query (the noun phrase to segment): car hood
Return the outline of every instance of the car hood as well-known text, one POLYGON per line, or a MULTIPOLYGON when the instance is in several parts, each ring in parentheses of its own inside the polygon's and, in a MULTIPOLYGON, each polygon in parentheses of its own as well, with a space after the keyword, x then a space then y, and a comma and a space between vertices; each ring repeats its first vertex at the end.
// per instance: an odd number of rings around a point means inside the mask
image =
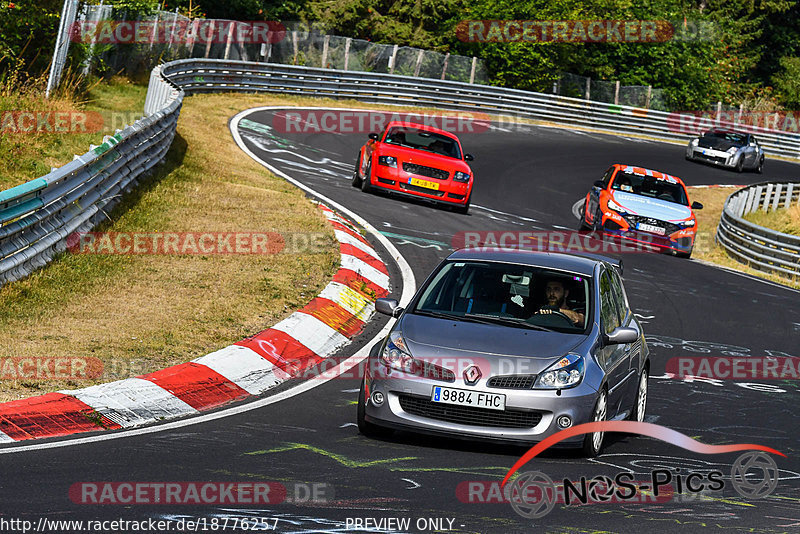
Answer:
POLYGON ((692 211, 690 207, 681 205, 673 202, 620 191, 615 191, 612 196, 618 204, 640 216, 651 217, 660 220, 671 221, 684 220, 692 217, 692 211))
POLYGON ((400 162, 407 162, 430 167, 451 171, 459 171, 468 173, 472 172, 466 162, 458 159, 439 155, 426 151, 382 143, 378 150, 379 155, 391 155, 399 159, 400 162))
POLYGON ((698 140, 698 147, 708 148, 721 151, 727 151, 730 147, 742 148, 743 144, 716 137, 700 137, 698 140))
POLYGON ((419 359, 436 362, 440 358, 445 367, 453 369, 452 360, 460 358, 489 362, 492 369, 505 369, 506 374, 524 368, 524 372, 539 373, 559 358, 573 350, 586 339, 586 335, 549 332, 498 325, 490 325, 405 314, 399 326, 408 348, 413 356, 419 359))

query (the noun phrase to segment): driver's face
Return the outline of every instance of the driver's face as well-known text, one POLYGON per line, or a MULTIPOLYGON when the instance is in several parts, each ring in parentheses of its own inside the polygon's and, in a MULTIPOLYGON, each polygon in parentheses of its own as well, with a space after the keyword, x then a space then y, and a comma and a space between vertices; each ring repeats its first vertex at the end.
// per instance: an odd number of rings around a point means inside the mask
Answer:
POLYGON ((560 307, 559 308, 563 307, 567 293, 562 283, 557 281, 551 281, 546 284, 545 293, 548 305, 560 307))

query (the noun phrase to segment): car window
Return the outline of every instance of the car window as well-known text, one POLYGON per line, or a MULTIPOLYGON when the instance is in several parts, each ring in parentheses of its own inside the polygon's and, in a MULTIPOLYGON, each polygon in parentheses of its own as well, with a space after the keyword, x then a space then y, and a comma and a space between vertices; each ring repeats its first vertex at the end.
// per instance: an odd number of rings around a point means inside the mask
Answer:
POLYGON ((415 128, 405 127, 392 127, 387 134, 384 142, 388 144, 393 144, 426 151, 441 155, 458 159, 461 159, 461 152, 457 141, 451 137, 437 133, 415 128))
POLYGON ((627 299, 621 279, 618 272, 615 270, 610 271, 614 298, 619 314, 619 321, 621 325, 625 325, 625 320, 629 309, 627 299))
POLYGON ((679 183, 657 178, 652 176, 641 175, 630 172, 618 172, 611 186, 612 190, 622 191, 632 193, 639 195, 668 201, 683 205, 688 205, 688 199, 684 187, 679 183))
POLYGON ((513 321, 517 321, 520 327, 539 326, 563 332, 583 332, 588 326, 587 310, 589 306, 588 298, 591 279, 556 270, 513 264, 469 261, 461 262, 450 261, 444 265, 421 291, 421 295, 411 313, 445 314, 449 317, 464 318, 496 319, 499 323, 513 325, 513 321), (567 310, 576 314, 572 321, 564 313, 550 313, 558 310, 567 310))
POLYGON ((603 189, 607 188, 609 184, 614 171, 614 167, 610 167, 606 172, 602 179, 604 186, 603 184, 603 189))
POLYGON ((620 326, 620 313, 617 307, 617 302, 615 297, 613 284, 608 271, 604 270, 600 278, 600 304, 601 326, 602 330, 607 334, 611 333, 614 329, 620 326))

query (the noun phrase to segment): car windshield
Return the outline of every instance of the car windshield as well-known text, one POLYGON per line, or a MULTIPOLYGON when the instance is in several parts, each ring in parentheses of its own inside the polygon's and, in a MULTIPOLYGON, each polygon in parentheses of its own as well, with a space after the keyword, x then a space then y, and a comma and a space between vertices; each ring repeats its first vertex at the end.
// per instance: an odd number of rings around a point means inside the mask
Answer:
POLYGON ((458 159, 461 159, 461 153, 457 141, 449 136, 414 128, 400 127, 394 127, 389 130, 384 141, 385 143, 398 145, 431 152, 441 155, 458 159))
POLYGON ((615 178, 612 184, 612 189, 614 190, 632 193, 639 195, 668 201, 683 205, 688 205, 688 201, 685 190, 681 184, 668 181, 650 176, 643 176, 633 173, 621 172, 615 178))
POLYGON ((703 138, 712 138, 721 139, 733 143, 740 145, 746 144, 746 139, 745 135, 736 133, 729 132, 715 131, 710 131, 703 134, 703 138))
POLYGON ((459 320, 491 323, 520 328, 527 328, 572 333, 584 332, 590 320, 587 312, 589 301, 591 279, 566 272, 523 265, 485 262, 452 261, 444 264, 423 289, 420 297, 412 313, 459 320))

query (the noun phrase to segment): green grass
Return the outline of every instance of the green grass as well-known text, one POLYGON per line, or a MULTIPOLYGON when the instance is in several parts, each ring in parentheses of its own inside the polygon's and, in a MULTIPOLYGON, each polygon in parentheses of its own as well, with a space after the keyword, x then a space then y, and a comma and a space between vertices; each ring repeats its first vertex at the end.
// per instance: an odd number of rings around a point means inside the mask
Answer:
POLYGON ((117 120, 116 127, 120 128, 124 118, 135 119, 142 115, 147 86, 133 84, 122 78, 114 78, 109 82, 92 86, 86 94, 80 96, 60 94, 49 100, 45 99, 39 88, 0 87, 0 113, 7 111, 61 112, 84 111, 99 111, 106 119, 103 130, 95 133, 12 133, 8 125, 0 130, 0 191, 50 173, 51 167, 59 167, 71 161, 76 154, 81 155, 87 152, 90 144, 99 145, 105 135, 115 133, 110 129, 113 119, 117 120))

